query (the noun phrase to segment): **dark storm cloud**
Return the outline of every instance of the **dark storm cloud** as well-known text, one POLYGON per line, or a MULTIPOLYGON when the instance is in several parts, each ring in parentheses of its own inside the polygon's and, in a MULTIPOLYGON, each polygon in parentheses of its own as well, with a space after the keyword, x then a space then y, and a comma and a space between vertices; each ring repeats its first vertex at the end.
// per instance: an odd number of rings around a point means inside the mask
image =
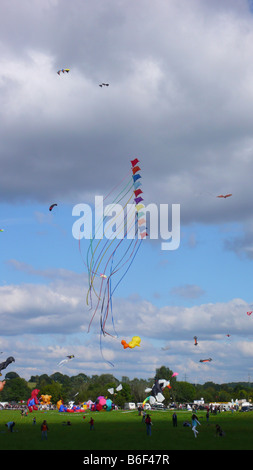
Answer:
POLYGON ((0 42, 1 58, 0 95, 2 103, 0 111, 1 127, 0 131, 1 151, 0 198, 9 202, 18 200, 43 201, 56 198, 64 201, 81 202, 92 194, 105 193, 129 170, 129 160, 137 155, 141 161, 146 202, 181 203, 182 223, 198 222, 211 223, 246 219, 250 217, 250 204, 252 164, 253 74, 252 53, 253 23, 246 2, 171 1, 154 3, 150 1, 130 2, 100 1, 84 2, 48 1, 3 2, 2 7, 0 42), (228 200, 225 212, 216 195, 223 192, 234 192, 233 204, 228 200), (56 72, 61 67, 70 67, 70 73, 58 76, 56 72), (101 89, 98 84, 102 81, 110 82, 110 87, 101 89))

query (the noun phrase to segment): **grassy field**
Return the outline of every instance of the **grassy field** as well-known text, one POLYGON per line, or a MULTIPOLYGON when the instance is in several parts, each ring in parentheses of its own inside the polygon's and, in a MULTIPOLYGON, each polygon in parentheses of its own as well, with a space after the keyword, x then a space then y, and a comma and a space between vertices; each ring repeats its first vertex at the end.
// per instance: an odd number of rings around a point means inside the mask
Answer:
POLYGON ((154 411, 150 413, 153 423, 151 436, 147 436, 145 426, 137 411, 131 412, 116 411, 106 412, 88 412, 83 420, 84 413, 60 413, 56 411, 35 411, 22 418, 19 410, 1 410, 0 415, 0 450, 113 450, 253 450, 253 412, 239 413, 223 412, 215 416, 210 414, 209 425, 206 420, 205 412, 198 412, 198 418, 202 426, 198 426, 199 433, 196 439, 190 427, 184 427, 183 422, 191 419, 191 412, 177 411, 178 421, 177 427, 172 427, 172 411, 154 411), (41 422, 46 419, 49 429, 47 440, 41 440, 41 422), (224 437, 216 437, 215 432, 216 423, 220 424, 225 433, 224 437), (16 423, 13 433, 8 432, 5 423, 12 420, 16 423), (90 431, 89 422, 91 415, 95 422, 95 431, 90 431), (68 420, 72 423, 70 427, 62 424, 68 420), (36 419, 36 425, 32 424, 34 415, 36 419))

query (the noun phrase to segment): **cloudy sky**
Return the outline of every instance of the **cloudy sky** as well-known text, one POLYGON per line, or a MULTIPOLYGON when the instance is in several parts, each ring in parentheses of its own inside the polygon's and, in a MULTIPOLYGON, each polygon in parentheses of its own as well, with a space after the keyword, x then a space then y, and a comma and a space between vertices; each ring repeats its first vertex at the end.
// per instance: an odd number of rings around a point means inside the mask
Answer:
MULTIPOLYGON (((69 375, 111 373, 120 380, 122 376, 146 378, 154 376, 155 369, 164 365, 179 373, 178 379, 196 383, 253 380, 253 315, 246 315, 253 307, 252 280, 253 256, 253 64, 252 55, 253 33, 253 4, 246 0, 160 0, 72 0, 2 0, 0 10, 0 228, 4 230, 0 235, 0 347, 2 359, 12 355, 16 360, 5 372, 13 370, 26 379, 35 374, 50 374, 58 370, 69 375), (140 161, 145 204, 168 204, 170 216, 173 204, 180 204, 180 246, 174 250, 161 250, 161 240, 144 240, 129 270, 113 295, 113 316, 118 338, 100 337, 99 314, 95 316, 88 333, 88 327, 94 311, 86 305, 88 279, 77 239, 73 238, 72 227, 77 218, 71 214, 77 204, 93 204, 96 195, 106 195, 130 171, 130 160, 137 157, 140 161), (141 337, 141 348, 123 350, 121 338, 129 342, 134 334, 141 337), (75 359, 59 369, 58 363, 68 354, 75 354, 75 359), (57 70, 68 67, 71 72, 58 75, 57 70), (200 364, 199 359, 210 358, 213 362, 200 364), (229 193, 233 195, 225 199, 215 196, 229 193), (58 204, 51 213, 48 209, 53 202, 58 204), (98 87, 101 82, 109 83, 108 87, 98 87), (194 335, 198 336, 198 345, 194 346, 194 335)), ((81 240, 81 251, 84 256, 90 241, 81 240)), ((107 327, 111 331, 111 317, 107 327)))

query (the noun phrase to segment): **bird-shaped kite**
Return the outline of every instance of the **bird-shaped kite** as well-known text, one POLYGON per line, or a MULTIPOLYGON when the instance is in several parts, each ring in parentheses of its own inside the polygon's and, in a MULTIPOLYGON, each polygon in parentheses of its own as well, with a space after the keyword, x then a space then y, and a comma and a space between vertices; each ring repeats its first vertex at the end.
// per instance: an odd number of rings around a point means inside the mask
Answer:
MULTIPOLYGON (((4 370, 10 363, 15 362, 15 361, 14 357, 11 356, 7 358, 6 361, 5 361, 1 363, 0 364, 0 370, 1 372, 3 368, 4 370)), ((0 376, 2 376, 2 374, 0 371, 0 376)))
POLYGON ((232 196, 232 194, 228 194, 224 195, 218 195, 217 198, 226 198, 232 196))

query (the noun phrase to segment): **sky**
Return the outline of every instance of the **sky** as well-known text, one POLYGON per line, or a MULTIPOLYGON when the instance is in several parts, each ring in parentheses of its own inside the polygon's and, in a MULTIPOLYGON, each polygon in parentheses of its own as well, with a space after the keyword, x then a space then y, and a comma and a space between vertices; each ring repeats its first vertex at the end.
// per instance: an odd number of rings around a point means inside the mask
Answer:
POLYGON ((253 315, 246 315, 253 307, 252 282, 253 245, 252 179, 253 169, 253 4, 245 0, 141 0, 106 0, 33 0, 2 0, 0 20, 0 220, 0 328, 0 358, 15 357, 15 361, 2 374, 14 371, 27 380, 33 375, 51 374, 58 371, 71 376, 82 372, 89 376, 109 373, 118 378, 151 378, 162 364, 178 373, 177 379, 191 383, 249 381, 253 380, 253 315), (87 305, 88 273, 84 260, 90 241, 73 237, 74 207, 78 204, 94 205, 95 196, 106 196, 131 170, 130 161, 136 157, 140 162, 144 204, 168 205, 169 219, 173 228, 172 205, 180 205, 180 244, 175 250, 162 250, 162 239, 144 239, 130 267, 112 296, 114 331, 110 314, 106 323, 113 336, 101 336, 99 312, 88 328, 95 308, 87 305), (122 349, 121 340, 129 341, 137 334, 141 339, 141 347, 122 349), (70 353, 76 358, 59 368, 58 364, 70 353), (61 68, 70 68, 69 73, 56 74, 61 68), (216 198, 221 194, 233 194, 227 198, 216 198), (109 87, 100 87, 101 82, 109 83, 109 87), (48 206, 58 203, 50 213, 48 206), (198 346, 194 345, 194 336, 198 336, 198 346), (213 358, 207 364, 198 361, 213 358))

